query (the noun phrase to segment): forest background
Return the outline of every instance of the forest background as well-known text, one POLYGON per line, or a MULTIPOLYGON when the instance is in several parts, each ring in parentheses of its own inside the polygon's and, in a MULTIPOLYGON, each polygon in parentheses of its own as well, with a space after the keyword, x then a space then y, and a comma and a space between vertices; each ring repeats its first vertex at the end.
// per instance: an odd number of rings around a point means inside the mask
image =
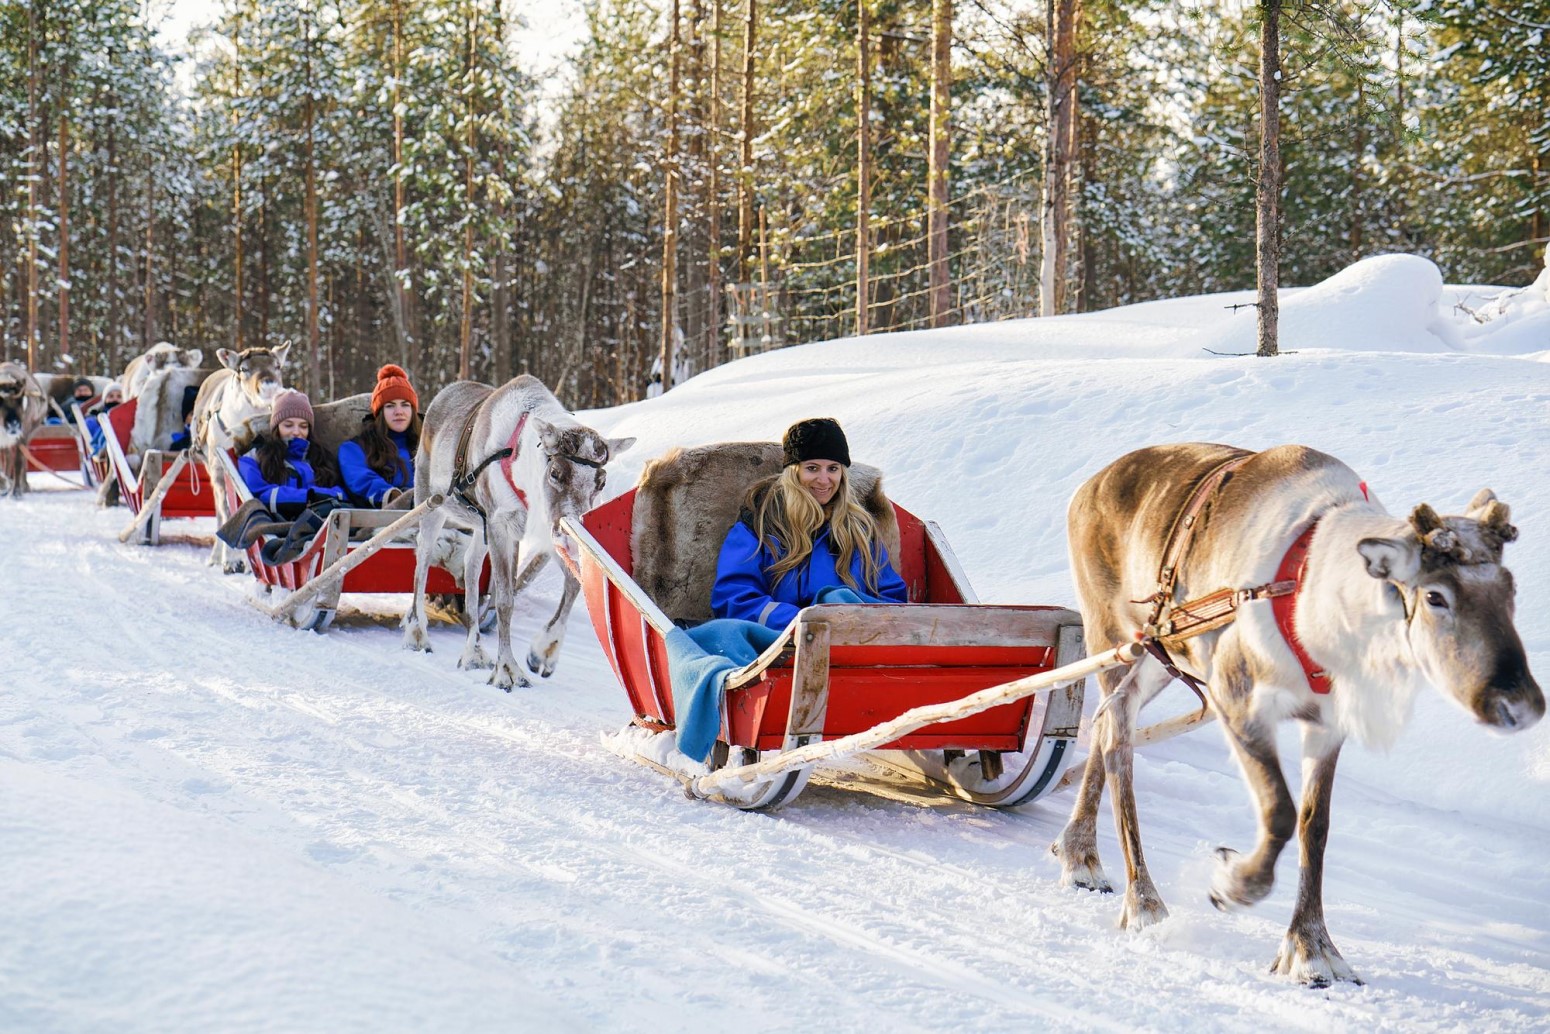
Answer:
MULTIPOLYGON (((328 398, 368 388, 378 363, 401 362, 424 384, 534 373, 574 409, 610 405, 644 396, 667 349, 672 381, 754 350, 851 334, 1092 310, 1155 298, 1254 287, 1261 3, 1226 0, 589 0, 582 35, 557 76, 524 67, 511 40, 524 21, 518 0, 226 0, 187 56, 167 49, 139 0, 0 0, 0 347, 36 368, 109 373, 159 339, 205 350, 295 341, 289 381, 328 398)), ((1366 255, 1403 250, 1432 258, 1450 283, 1527 284, 1543 266, 1550 196, 1550 0, 1283 2, 1281 7, 1281 283, 1313 284, 1366 255)))

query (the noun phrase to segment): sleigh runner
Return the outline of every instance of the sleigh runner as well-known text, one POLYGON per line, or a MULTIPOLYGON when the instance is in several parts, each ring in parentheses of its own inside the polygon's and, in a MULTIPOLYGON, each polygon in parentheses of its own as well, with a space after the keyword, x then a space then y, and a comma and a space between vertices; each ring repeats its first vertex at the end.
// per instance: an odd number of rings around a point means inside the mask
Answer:
POLYGON ((572 546, 563 555, 581 581, 594 628, 634 710, 632 728, 612 739, 613 748, 681 780, 690 794, 754 810, 792 801, 804 787, 814 762, 866 750, 871 761, 977 804, 1004 807, 1027 803, 1052 790, 1070 759, 1081 717, 1085 673, 1133 659, 1131 650, 1086 661, 1079 616, 1060 607, 980 605, 940 530, 882 496, 876 470, 852 468, 882 526, 889 552, 909 588, 910 605, 828 605, 807 607, 758 659, 728 674, 721 703, 719 742, 704 767, 664 747, 677 723, 666 641, 678 622, 704 619, 721 538, 735 518, 742 488, 780 467, 779 447, 737 442, 672 454, 648 468, 637 488, 563 526, 572 546))

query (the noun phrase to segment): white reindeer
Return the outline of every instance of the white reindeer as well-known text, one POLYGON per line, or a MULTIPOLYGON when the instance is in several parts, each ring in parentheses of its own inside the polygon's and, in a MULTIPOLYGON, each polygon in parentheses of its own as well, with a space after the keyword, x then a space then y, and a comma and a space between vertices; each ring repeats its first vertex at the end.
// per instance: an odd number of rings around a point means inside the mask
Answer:
MULTIPOLYGON (((252 347, 239 353, 222 348, 216 354, 223 367, 202 381, 191 419, 192 443, 204 459, 213 491, 218 524, 224 523, 228 517, 224 468, 218 458, 219 449, 246 448, 251 442, 251 429, 254 418, 271 410, 274 397, 284 388, 282 370, 291 345, 287 343, 274 348, 252 347)), ((232 550, 217 538, 211 552, 210 564, 220 564, 225 573, 237 573, 246 569, 241 553, 232 550)))
MULTIPOLYGON (((419 529, 412 605, 404 620, 406 649, 430 651, 425 606, 426 576, 444 524, 449 518, 472 529, 463 574, 467 636, 459 668, 492 667, 480 639, 478 597, 480 576, 487 550, 491 561, 491 592, 497 612, 498 650, 489 683, 506 689, 529 684, 518 668, 511 647, 511 616, 515 597, 552 557, 559 519, 579 516, 589 509, 605 483, 604 465, 634 443, 635 438, 607 439, 575 421, 541 382, 524 374, 499 387, 461 380, 441 390, 426 411, 415 466, 415 498, 418 505, 435 492, 448 493, 448 503, 429 514, 419 529)), ((531 643, 526 665, 533 673, 546 677, 554 672, 567 618, 581 586, 566 572, 560 605, 531 643)))
POLYGON ((33 431, 44 422, 47 416, 46 396, 38 383, 25 367, 15 362, 0 363, 0 482, 4 482, 0 489, 19 499, 28 489, 26 458, 22 450, 33 431))
MULTIPOLYGON (((1175 524, 1200 485, 1209 493, 1193 525, 1193 544, 1181 559, 1170 604, 1198 599, 1219 589, 1275 588, 1283 557, 1315 521, 1294 600, 1295 636, 1316 668, 1306 671, 1276 623, 1269 599, 1244 600, 1234 622, 1198 637, 1164 641, 1178 667, 1201 681, 1261 810, 1260 841, 1248 855, 1223 847, 1209 898, 1223 910, 1253 905, 1269 895, 1280 850, 1296 833, 1301 840, 1300 882, 1292 920, 1272 970, 1313 986, 1357 978, 1330 939, 1322 910, 1322 876, 1332 782, 1341 745, 1349 735, 1376 746, 1392 742, 1408 718, 1418 682, 1431 682, 1485 724, 1507 732, 1529 728, 1544 714, 1546 700, 1531 675, 1513 620, 1515 583, 1501 561, 1503 545, 1516 537, 1507 506, 1483 489, 1463 516, 1442 517, 1423 504, 1401 521, 1370 500, 1357 474, 1335 458, 1301 446, 1282 446, 1256 454, 1215 444, 1156 446, 1123 456, 1083 484, 1071 501, 1068 519, 1071 560, 1088 641, 1096 651, 1130 639, 1145 623, 1175 524), (1277 756, 1275 726, 1290 718, 1302 723, 1302 806, 1294 805, 1277 756), (1208 478, 1225 477, 1213 491, 1208 478)), ((1139 929, 1167 917, 1143 858, 1132 783, 1132 751, 1137 712, 1171 680, 1161 663, 1149 656, 1126 671, 1100 674, 1103 698, 1073 815, 1051 850, 1062 862, 1064 883, 1108 892, 1096 845, 1096 816, 1106 777, 1128 874, 1120 925, 1139 929)))
POLYGON ((200 349, 183 349, 162 340, 143 353, 130 360, 120 380, 125 402, 139 397, 150 379, 157 374, 172 369, 197 369, 204 355, 200 349))

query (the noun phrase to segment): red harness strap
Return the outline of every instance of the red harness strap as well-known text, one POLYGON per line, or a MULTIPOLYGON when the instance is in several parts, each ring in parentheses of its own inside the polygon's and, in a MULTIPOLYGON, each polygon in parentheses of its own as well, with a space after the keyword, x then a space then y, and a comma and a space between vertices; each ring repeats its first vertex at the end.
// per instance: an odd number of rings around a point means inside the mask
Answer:
MULTIPOLYGON (((1292 650, 1302 668, 1311 691, 1316 694, 1327 695, 1333 686, 1329 674, 1310 657, 1295 630, 1296 613, 1309 545, 1319 522, 1315 520, 1294 542, 1284 556, 1276 573, 1276 581, 1292 580, 1295 587, 1290 594, 1274 596, 1271 601, 1275 622, 1282 636, 1292 650)), ((1367 484, 1363 481, 1359 485, 1365 500, 1370 498, 1367 484)))
POLYGON ((529 417, 529 411, 523 411, 507 444, 507 454, 500 459, 499 463, 502 474, 524 508, 529 508, 526 494, 516 483, 511 474, 511 469, 517 459, 520 448, 520 437, 529 417))
POLYGON ((1295 630, 1295 619, 1309 544, 1318 525, 1316 520, 1294 542, 1283 557, 1275 577, 1277 582, 1291 580, 1295 586, 1292 592, 1271 598, 1274 619, 1279 632, 1293 652, 1302 668, 1311 691, 1321 695, 1330 693, 1331 683, 1328 673, 1313 661, 1302 644, 1295 630))

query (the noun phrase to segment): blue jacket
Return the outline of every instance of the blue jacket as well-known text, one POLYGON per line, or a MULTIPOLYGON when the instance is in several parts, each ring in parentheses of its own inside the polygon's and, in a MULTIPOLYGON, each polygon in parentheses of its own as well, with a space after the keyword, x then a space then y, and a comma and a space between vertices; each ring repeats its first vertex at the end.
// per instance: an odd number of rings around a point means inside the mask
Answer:
POLYGON ((413 488, 414 457, 409 450, 406 433, 389 433, 404 464, 403 472, 394 471, 391 479, 385 478, 382 473, 368 466, 363 446, 357 438, 340 445, 337 457, 343 481, 350 495, 370 506, 380 508, 387 493, 394 488, 413 488))
POLYGON ((312 466, 305 458, 310 444, 309 440, 298 436, 288 440, 286 465, 290 475, 283 484, 271 484, 266 479, 255 456, 250 453, 243 455, 238 462, 239 472, 250 491, 267 509, 274 510, 285 504, 307 504, 310 492, 328 495, 343 501, 345 494, 342 488, 322 488, 317 486, 312 466))
MULTIPOLYGON (((801 567, 787 572, 773 586, 767 573, 783 554, 761 546, 751 525, 740 519, 728 533, 719 554, 716 579, 710 596, 713 617, 748 620, 775 629, 784 629, 804 606, 811 605, 822 590, 845 586, 836 569, 827 524, 817 533, 809 559, 801 567)), ((893 566, 883 545, 877 544, 879 566, 877 597, 866 596, 862 555, 858 552, 852 557, 851 575, 863 598, 876 602, 907 603, 907 587, 893 566)))

